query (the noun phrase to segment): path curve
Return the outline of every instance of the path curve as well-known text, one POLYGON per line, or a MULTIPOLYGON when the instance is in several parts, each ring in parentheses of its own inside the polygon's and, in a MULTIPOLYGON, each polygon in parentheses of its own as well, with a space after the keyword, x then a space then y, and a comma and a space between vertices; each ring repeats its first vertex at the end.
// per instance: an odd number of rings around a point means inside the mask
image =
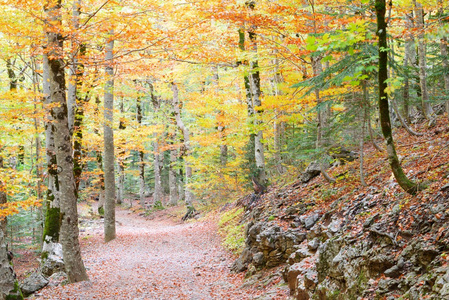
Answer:
POLYGON ((239 288, 242 283, 242 276, 229 273, 229 266, 233 263, 230 255, 221 247, 215 224, 210 221, 201 221, 177 224, 169 220, 147 220, 123 209, 117 209, 116 213, 117 227, 117 238, 107 244, 103 243, 102 224, 98 224, 87 232, 81 232, 82 255, 87 268, 90 282, 83 282, 60 287, 47 287, 34 296, 40 299, 131 299, 137 300, 150 299, 172 300, 177 299, 195 300, 206 299, 251 299, 262 291, 253 291, 239 288))

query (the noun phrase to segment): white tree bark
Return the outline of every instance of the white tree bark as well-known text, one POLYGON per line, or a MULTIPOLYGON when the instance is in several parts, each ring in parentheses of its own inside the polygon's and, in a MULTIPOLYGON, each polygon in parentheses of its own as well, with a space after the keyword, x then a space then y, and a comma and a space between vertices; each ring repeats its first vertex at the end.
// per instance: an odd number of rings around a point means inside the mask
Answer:
MULTIPOLYGON (((46 117, 45 132, 46 155, 48 179, 47 184, 47 190, 45 203, 46 213, 44 225, 43 248, 45 248, 45 244, 50 242, 57 243, 59 242, 60 225, 60 196, 57 172, 57 162, 56 157, 55 142, 53 133, 55 129, 54 127, 52 115, 50 114, 46 117)), ((50 73, 48 57, 45 53, 43 56, 43 82, 44 104, 48 105, 51 103, 50 90, 50 73)))
POLYGON ((170 156, 169 177, 169 189, 170 193, 169 200, 169 204, 173 206, 177 205, 178 201, 178 191, 176 173, 175 167, 176 165, 176 150, 172 149, 171 151, 170 149, 170 156))
MULTIPOLYGON (((117 191, 117 204, 121 204, 124 200, 125 170, 125 164, 124 160, 125 150, 120 148, 118 158, 117 156, 118 175, 117 186, 118 184, 117 191)), ((123 98, 121 98, 120 105, 120 110, 121 116, 124 112, 124 107, 123 98)), ((122 121, 123 120, 120 120, 119 125, 119 130, 124 130, 126 127, 122 121)))
POLYGON ((159 144, 157 138, 157 133, 154 134, 155 141, 153 142, 154 160, 153 164, 154 170, 154 181, 155 179, 154 187, 154 191, 153 196, 154 204, 158 203, 162 203, 162 191, 161 170, 161 155, 159 152, 159 144))
MULTIPOLYGON (((188 154, 190 150, 190 138, 188 129, 181 118, 180 107, 179 95, 178 88, 176 84, 172 83, 171 87, 173 94, 173 106, 175 114, 177 125, 181 131, 183 135, 184 139, 184 146, 188 154)), ((185 162, 185 203, 188 208, 192 207, 192 204, 194 197, 193 193, 188 185, 192 179, 192 169, 188 162, 185 162)))
POLYGON ((419 68, 419 75, 421 91, 422 105, 424 115, 427 119, 432 117, 433 113, 431 104, 429 102, 429 98, 427 86, 427 74, 426 67, 427 69, 426 54, 426 48, 424 30, 425 30, 424 21, 424 14, 422 5, 415 0, 413 0, 415 8, 415 14, 417 22, 418 34, 418 46, 419 68))
POLYGON ((63 54, 63 39, 60 33, 62 23, 61 20, 61 0, 59 0, 50 6, 47 2, 45 9, 49 23, 54 28, 45 28, 46 35, 48 40, 48 47, 49 51, 48 56, 50 92, 50 96, 51 102, 54 106, 50 112, 54 120, 54 127, 52 127, 54 136, 57 162, 58 178, 61 194, 61 214, 62 216, 60 234, 60 241, 62 245, 64 260, 69 281, 74 282, 89 280, 81 257, 79 242, 79 236, 77 206, 77 200, 75 188, 75 180, 73 172, 73 165, 71 135, 69 131, 67 115, 66 93, 63 54))
POLYGON ((106 55, 105 59, 107 64, 105 68, 105 72, 107 77, 107 82, 105 86, 104 97, 104 157, 103 162, 104 168, 105 190, 105 198, 104 233, 105 243, 116 238, 115 217, 115 176, 114 169, 115 163, 114 150, 113 119, 113 106, 114 98, 113 91, 114 87, 113 60, 113 53, 114 41, 112 38, 113 32, 111 29, 109 41, 108 40, 106 47, 106 55))
MULTIPOLYGON (((78 52, 76 38, 72 38, 72 45, 71 62, 69 66, 69 72, 68 91, 67 95, 68 117, 68 121, 70 133, 74 131, 74 123, 77 101, 76 102, 77 94, 77 76, 78 52)), ((72 25, 75 30, 79 30, 79 20, 80 14, 81 0, 74 0, 73 2, 72 25)))

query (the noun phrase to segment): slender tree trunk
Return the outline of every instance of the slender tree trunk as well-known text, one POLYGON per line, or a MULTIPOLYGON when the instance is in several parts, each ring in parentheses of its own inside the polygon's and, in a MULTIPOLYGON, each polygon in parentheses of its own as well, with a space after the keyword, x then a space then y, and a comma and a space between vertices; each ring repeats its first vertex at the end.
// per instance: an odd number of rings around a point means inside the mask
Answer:
MULTIPOLYGON (((252 97, 250 78, 247 74, 247 70, 245 68, 243 77, 244 81, 245 93, 245 98, 247 106, 248 122, 250 129, 249 139, 245 155, 250 175, 250 179, 252 176, 257 174, 257 170, 255 154, 255 135, 253 132, 255 111, 254 110, 254 105, 252 97)), ((245 31, 242 27, 238 32, 239 36, 239 48, 241 52, 245 52, 245 31)), ((245 61, 238 61, 237 64, 242 65, 246 68, 248 67, 248 61, 244 60, 245 61)))
POLYGON ((448 41, 447 37, 443 37, 441 40, 440 46, 442 58, 442 62, 444 69, 444 83, 446 99, 445 108, 446 106, 446 112, 449 116, 449 70, 448 45, 448 41))
POLYGON ((159 152, 159 145, 157 133, 154 133, 153 136, 155 140, 153 143, 154 159, 153 165, 154 169, 154 181, 155 179, 154 187, 154 191, 153 195, 154 205, 161 203, 162 203, 162 189, 161 170, 162 166, 161 159, 161 155, 159 152))
POLYGON ((168 152, 170 152, 170 156, 169 177, 169 189, 170 193, 169 200, 169 204, 173 206, 177 205, 178 201, 178 191, 176 173, 175 166, 176 168, 176 150, 172 149, 168 152))
MULTIPOLYGON (((18 80, 17 76, 14 71, 14 62, 11 62, 11 59, 7 59, 6 62, 7 71, 9 80, 9 89, 12 94, 16 92, 18 84, 18 80)), ((25 152, 25 148, 23 145, 19 145, 18 148, 19 152, 18 150, 17 156, 18 160, 17 161, 19 165, 24 165, 25 152)), ((21 126, 19 124, 19 130, 21 130, 21 126)), ((22 120, 21 116, 20 118, 19 116, 20 120, 22 120)))
MULTIPOLYGON (((118 187, 117 200, 117 204, 122 204, 123 201, 124 203, 124 196, 125 174, 125 161, 124 163, 125 158, 124 158, 126 151, 120 147, 119 148, 119 154, 117 158, 118 172, 118 187)), ((126 129, 126 126, 122 119, 122 116, 124 112, 124 101, 122 97, 121 99, 120 105, 120 109, 121 117, 119 123, 119 130, 123 130, 126 129)), ((124 144, 123 137, 120 142, 121 145, 124 144)))
POLYGON ((61 0, 57 0, 51 7, 47 2, 45 9, 49 22, 54 28, 46 28, 46 34, 48 41, 48 54, 50 93, 51 102, 54 106, 50 112, 54 120, 53 132, 54 136, 56 153, 58 176, 58 180, 60 184, 61 196, 61 212, 62 216, 60 232, 60 241, 62 245, 65 265, 67 275, 70 282, 75 282, 89 280, 81 257, 79 242, 79 236, 77 206, 77 200, 75 188, 75 181, 73 171, 73 165, 71 135, 69 131, 67 116, 66 91, 63 55, 63 39, 60 33, 62 23, 61 20, 61 0))
MULTIPOLYGON (((415 42, 412 32, 406 36, 405 40, 404 53, 404 59, 403 64, 405 71, 404 85, 403 89, 404 113, 404 117, 407 124, 411 124, 410 115, 410 101, 411 103, 410 94, 410 82, 411 76, 410 66, 413 66, 415 60, 413 50, 414 52, 414 46, 415 42)), ((411 12, 410 15, 405 13, 406 24, 406 28, 411 32, 413 26, 412 22, 412 18, 413 12, 411 12)))
MULTIPOLYGON (((283 159, 282 150, 284 145, 285 125, 285 121, 279 121, 278 118, 284 116, 284 112, 281 108, 281 110, 275 110, 276 117, 275 115, 274 126, 273 130, 274 132, 274 146, 275 150, 274 153, 274 157, 276 162, 276 166, 279 174, 283 174, 287 171, 283 164, 283 159)), ((276 98, 282 94, 279 90, 279 85, 283 80, 281 75, 279 71, 279 62, 278 58, 275 58, 274 63, 275 67, 272 82, 272 86, 273 94, 276 98)))
MULTIPOLYGON (((171 86, 173 94, 173 106, 176 120, 178 127, 181 131, 183 135, 184 139, 184 145, 186 153, 190 153, 190 138, 188 129, 181 118, 181 114, 179 97, 177 85, 173 83, 171 86)), ((194 196, 189 185, 192 179, 192 169, 188 162, 185 162, 185 201, 188 211, 194 210, 192 202, 193 202, 194 196)))
MULTIPOLYGON (((39 132, 40 123, 37 117, 34 118, 35 134, 35 143, 36 165, 36 176, 37 178, 36 189, 37 198, 40 202, 43 198, 42 191, 42 182, 43 180, 41 156, 41 136, 39 132)), ((41 240, 43 235, 43 227, 41 222, 43 218, 42 214, 43 212, 42 206, 38 208, 36 208, 37 212, 36 221, 36 234, 38 238, 33 239, 42 246, 41 240)), ((32 61, 33 67, 33 90, 36 95, 39 91, 39 79, 37 71, 36 73, 37 68, 35 59, 32 61)), ((34 109, 36 116, 38 111, 37 102, 38 104, 38 100, 36 97, 35 100, 34 109)))
POLYGON ((104 233, 105 242, 108 242, 116 238, 115 217, 115 176, 114 169, 115 163, 114 150, 113 119, 113 107, 114 97, 113 92, 114 86, 113 51, 114 43, 113 36, 113 32, 111 29, 106 48, 106 57, 105 59, 107 63, 105 70, 106 75, 108 80, 105 86, 104 99, 104 166, 105 192, 105 204, 104 233))
MULTIPOLYGON (((256 166, 257 170, 257 181, 265 185, 267 184, 267 179, 265 167, 265 160, 263 140, 263 132, 261 128, 263 124, 262 118, 263 112, 261 98, 261 94, 260 73, 258 59, 253 59, 250 64, 250 68, 251 68, 249 77, 251 97, 255 114, 255 124, 257 133, 255 136, 254 145, 256 166)), ((256 39, 255 26, 252 26, 248 31, 249 40, 251 45, 251 51, 257 56, 257 44, 256 39)), ((250 2, 248 5, 251 10, 254 10, 254 2, 250 2)))
MULTIPOLYGON (((78 192, 81 179, 82 171, 84 167, 83 160, 85 156, 83 148, 83 135, 84 107, 89 100, 88 92, 84 97, 81 95, 81 91, 83 83, 84 67, 82 60, 86 53, 86 45, 82 43, 78 45, 76 38, 72 41, 73 52, 72 57, 73 64, 70 69, 72 73, 69 82, 72 86, 70 91, 70 85, 68 96, 74 98, 69 102, 73 102, 75 106, 74 109, 68 111, 73 111, 73 127, 71 131, 74 135, 74 172, 76 183, 76 191, 78 192)), ((74 0, 73 5, 73 27, 77 32, 79 29, 79 22, 81 6, 81 0, 74 0)))
MULTIPOLYGON (((55 129, 52 116, 48 115, 48 120, 45 125, 46 156, 48 177, 46 199, 45 203, 46 211, 43 235, 43 243, 44 241, 43 249, 47 249, 46 244, 59 242, 59 238, 61 222, 60 209, 60 197, 58 177, 57 163, 54 137, 53 133, 55 129)), ((47 54, 44 54, 43 59, 43 82, 44 104, 48 106, 51 102, 50 91, 50 72, 48 58, 47 54)), ((41 254, 46 258, 46 252, 41 254)))
POLYGON ((429 98, 427 86, 427 73, 426 69, 427 65, 426 56, 426 48, 424 30, 425 32, 424 19, 424 12, 421 4, 414 0, 415 14, 417 22, 418 34, 418 46, 419 68, 419 77, 421 90, 421 94, 422 104, 424 116, 428 119, 432 117, 433 113, 431 103, 429 102, 429 98))
POLYGON ((407 192, 411 194, 416 194, 421 187, 415 183, 409 180, 403 171, 396 153, 391 127, 391 124, 389 111, 388 94, 386 93, 388 74, 387 66, 388 64, 388 52, 385 50, 388 49, 387 40, 387 25, 385 20, 386 6, 386 0, 375 0, 375 7, 377 18, 377 34, 379 38, 378 50, 379 56, 379 69, 378 73, 379 89, 379 97, 378 99, 381 125, 382 130, 386 143, 389 162, 394 175, 399 185, 407 192))
MULTIPOLYGON (((163 164, 161 160, 161 155, 159 152, 159 141, 158 134, 155 132, 153 135, 154 140, 153 144, 154 158, 153 164, 154 172, 154 190, 153 197, 154 205, 163 203, 162 202, 163 193, 162 184, 161 171, 163 164)), ((160 104, 154 93, 153 86, 150 82, 150 95, 152 102, 155 115, 159 112, 160 104)))
MULTIPOLYGON (((141 206, 145 208, 145 170, 144 151, 140 150, 138 154, 139 158, 139 201, 141 206)), ((136 106, 137 113, 136 117, 139 125, 140 127, 142 123, 142 108, 141 97, 139 96, 137 97, 136 106)))

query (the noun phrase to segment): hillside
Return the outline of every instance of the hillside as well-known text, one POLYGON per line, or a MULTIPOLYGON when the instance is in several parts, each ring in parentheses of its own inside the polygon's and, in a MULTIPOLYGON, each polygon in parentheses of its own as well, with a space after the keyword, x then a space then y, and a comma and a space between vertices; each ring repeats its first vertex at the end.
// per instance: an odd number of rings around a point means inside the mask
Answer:
POLYGON ((425 181, 429 188, 413 196, 405 193, 398 185, 393 177, 385 154, 378 151, 371 145, 367 146, 364 153, 365 161, 364 165, 366 186, 360 185, 359 159, 327 169, 329 175, 336 179, 336 183, 329 183, 321 174, 304 184, 300 176, 284 186, 273 186, 254 203, 250 203, 250 195, 236 202, 246 208, 242 220, 245 224, 245 247, 232 269, 237 272, 246 271, 247 277, 258 276, 258 271, 275 267, 283 268, 282 275, 289 287, 293 299, 449 299, 449 227, 449 129, 447 119, 440 118, 435 126, 418 128, 425 136, 411 136, 403 129, 397 129, 394 133, 401 162, 409 177, 417 181, 425 181))

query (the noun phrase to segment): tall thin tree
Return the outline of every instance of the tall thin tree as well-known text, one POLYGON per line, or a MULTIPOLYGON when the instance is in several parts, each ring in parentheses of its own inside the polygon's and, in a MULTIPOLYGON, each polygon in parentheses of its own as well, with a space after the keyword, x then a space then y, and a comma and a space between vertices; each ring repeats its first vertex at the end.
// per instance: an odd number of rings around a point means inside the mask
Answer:
POLYGON ((104 221, 104 237, 106 243, 116 238, 115 215, 115 167, 114 144, 113 124, 114 84, 113 51, 114 45, 113 30, 110 30, 106 47, 106 54, 105 58, 106 62, 105 71, 107 77, 107 81, 105 85, 104 96, 104 157, 103 161, 104 177, 105 190, 104 221))

